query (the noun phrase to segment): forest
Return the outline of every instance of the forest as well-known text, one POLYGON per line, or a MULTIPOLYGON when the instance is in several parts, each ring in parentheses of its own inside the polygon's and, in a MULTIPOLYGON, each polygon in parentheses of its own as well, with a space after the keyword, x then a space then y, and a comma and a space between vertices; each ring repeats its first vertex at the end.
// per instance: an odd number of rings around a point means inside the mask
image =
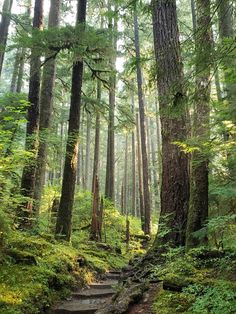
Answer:
POLYGON ((221 314, 236 314, 236 2, 231 0, 5 0, 0 0, 0 314, 63 314, 67 313, 86 314, 172 314, 176 313, 221 314))

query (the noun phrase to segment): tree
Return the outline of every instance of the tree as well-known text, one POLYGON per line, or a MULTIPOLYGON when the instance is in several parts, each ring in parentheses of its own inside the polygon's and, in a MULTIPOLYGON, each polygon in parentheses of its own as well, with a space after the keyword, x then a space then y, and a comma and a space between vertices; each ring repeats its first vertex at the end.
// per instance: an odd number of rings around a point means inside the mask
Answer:
MULTIPOLYGON (((83 60, 81 56, 74 62, 72 72, 72 77, 71 98, 69 120, 68 133, 68 137, 66 149, 65 163, 63 177, 61 197, 60 202, 57 219, 56 226, 56 235, 59 236, 68 241, 70 241, 71 234, 72 220, 72 214, 74 199, 74 195, 76 180, 76 174, 78 154, 79 129, 80 123, 81 99, 83 73, 83 60)), ((78 0, 77 11, 77 24, 81 24, 85 26, 86 18, 86 12, 87 0, 78 0)))
POLYGON ((146 136, 145 113, 144 102, 143 87, 143 83, 142 72, 140 62, 141 60, 139 40, 137 10, 135 5, 134 14, 134 33, 135 41, 136 63, 137 78, 138 90, 139 112, 140 124, 141 146, 142 162, 142 169, 143 189, 143 193, 144 215, 144 230, 145 234, 151 234, 151 216, 150 193, 149 189, 148 168, 147 147, 146 140, 146 136))
MULTIPOLYGON (((30 65, 30 74, 29 87, 28 102, 29 100, 28 114, 26 132, 26 150, 32 155, 32 160, 28 162, 25 166, 23 170, 21 181, 21 192, 24 197, 26 197, 26 201, 19 208, 20 223, 20 227, 25 228, 32 225, 33 212, 32 214, 36 171, 36 160, 38 145, 39 112, 40 79, 40 65, 41 67, 40 57, 39 53, 32 48, 31 54, 30 65)), ((39 30, 42 28, 43 18, 43 0, 35 0, 34 12, 33 25, 33 30, 39 30)))
POLYGON ((154 247, 159 249, 159 245, 167 245, 176 246, 185 245, 185 240, 187 217, 189 198, 189 168, 188 158, 176 142, 182 142, 187 139, 186 108, 187 101, 184 89, 184 84, 183 67, 180 53, 179 32, 177 20, 176 5, 176 1, 162 0, 152 0, 154 46, 157 68, 157 84, 160 109, 162 140, 162 172, 161 195, 161 209, 159 230, 160 238, 157 234, 154 247))
MULTIPOLYGON (((93 169, 92 188, 92 192, 94 192, 95 179, 98 175, 99 165, 99 157, 100 139, 100 113, 98 112, 96 113, 95 132, 95 141, 94 154, 93 169)), ((97 101, 100 102, 101 102, 101 82, 99 79, 97 82, 97 101)))
MULTIPOLYGON (((34 197, 35 201, 34 208, 37 216, 38 214, 42 192, 45 181, 46 164, 47 160, 48 140, 49 131, 51 127, 52 120, 53 106, 53 96, 55 83, 56 67, 56 62, 55 58, 51 58, 45 65, 43 71, 42 80, 42 84, 40 96, 40 110, 39 133, 39 144, 37 160, 36 179, 35 187, 34 192, 34 197)), ((48 26, 50 28, 54 28, 58 27, 59 23, 60 5, 61 0, 51 0, 51 4, 50 8, 48 26)))
POLYGON ((192 134, 197 143, 200 147, 200 152, 198 149, 192 153, 191 168, 191 179, 190 206, 188 216, 186 244, 188 248, 195 247, 199 244, 199 239, 193 235, 194 232, 202 228, 206 222, 208 217, 208 166, 209 162, 207 154, 209 152, 204 152, 204 143, 209 140, 210 90, 211 85, 210 81, 211 79, 212 39, 210 5, 210 1, 202 0, 197 0, 197 25, 195 37, 196 55, 196 64, 195 68, 196 72, 196 84, 194 98, 194 108, 192 134))
MULTIPOLYGON (((115 117, 115 107, 116 95, 115 91, 116 87, 116 82, 115 65, 116 61, 117 39, 117 30, 118 28, 117 11, 116 7, 114 11, 114 19, 111 14, 109 15, 108 28, 110 33, 110 37, 111 45, 114 50, 114 55, 110 59, 111 74, 109 80, 109 111, 108 126, 107 149, 107 156, 106 173, 105 192, 105 196, 114 202, 114 192, 115 158, 115 138, 114 131, 115 125, 114 121, 115 117)), ((109 13, 111 10, 111 3, 109 0, 108 5, 109 13)))
POLYGON ((2 70, 5 52, 6 45, 8 36, 8 32, 10 23, 10 17, 13 1, 14 0, 4 0, 3 6, 2 9, 2 17, 0 25, 0 78, 1 76, 2 70))
POLYGON ((139 122, 140 120, 137 112, 136 117, 136 129, 137 137, 136 135, 137 141, 137 161, 138 175, 139 193, 139 206, 140 210, 141 226, 141 227, 144 232, 144 207, 143 188, 142 167, 142 157, 141 152, 140 133, 140 127, 139 122))

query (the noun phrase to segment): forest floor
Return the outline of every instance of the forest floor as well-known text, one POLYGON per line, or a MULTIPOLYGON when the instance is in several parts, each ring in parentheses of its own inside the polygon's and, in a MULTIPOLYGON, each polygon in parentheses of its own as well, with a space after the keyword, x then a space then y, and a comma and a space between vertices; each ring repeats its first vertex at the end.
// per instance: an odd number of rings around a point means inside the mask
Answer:
POLYGON ((161 282, 157 284, 151 284, 149 287, 148 291, 146 291, 141 299, 138 303, 130 305, 128 311, 125 313, 130 314, 152 314, 154 313, 153 306, 154 301, 155 303, 157 293, 161 290, 162 286, 161 282))
POLYGON ((15 231, 8 237, 7 242, 0 251, 0 313, 9 314, 27 314, 46 313, 53 303, 57 302, 70 296, 72 290, 79 289, 93 282, 109 269, 119 269, 127 265, 130 256, 125 253, 117 252, 116 247, 105 244, 97 244, 90 241, 86 241, 81 237, 74 239, 74 247, 65 243, 55 241, 53 237, 47 236, 44 237, 15 231))

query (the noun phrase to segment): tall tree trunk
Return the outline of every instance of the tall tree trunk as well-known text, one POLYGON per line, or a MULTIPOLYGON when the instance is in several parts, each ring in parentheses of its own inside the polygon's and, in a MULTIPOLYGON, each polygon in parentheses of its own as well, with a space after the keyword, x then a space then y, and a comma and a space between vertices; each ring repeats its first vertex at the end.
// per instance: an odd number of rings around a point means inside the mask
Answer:
POLYGON ((156 127, 157 145, 157 159, 158 165, 157 169, 158 173, 158 178, 160 182, 161 174, 161 170, 162 172, 161 165, 161 160, 162 162, 161 153, 161 145, 162 147, 161 138, 161 128, 160 115, 159 104, 156 99, 155 101, 156 119, 156 127))
POLYGON ((90 146, 91 136, 91 118, 90 113, 87 113, 87 119, 86 136, 86 148, 85 165, 85 190, 88 190, 89 172, 90 166, 90 150, 91 144, 90 146))
MULTIPOLYGON (((210 0, 197 0, 197 36, 195 36, 196 54, 196 84, 194 102, 193 127, 192 132, 194 138, 201 142, 198 144, 203 147, 205 142, 209 140, 209 126, 210 104, 211 55, 212 47, 211 17, 210 10, 210 0)), ((195 247, 202 242, 192 234, 203 227, 206 222, 208 215, 208 165, 209 161, 206 152, 197 151, 192 153, 191 168, 191 179, 190 202, 190 206, 188 216, 186 244, 187 248, 195 247)), ((204 240, 208 240, 206 236, 204 240)))
MULTIPOLYGON (((132 198, 131 196, 132 202, 131 201, 132 214, 133 216, 137 216, 136 207, 136 156, 135 137, 135 128, 132 132, 132 136, 131 140, 132 146, 132 198)), ((134 97, 132 94, 131 99, 131 108, 134 119, 134 97)))
POLYGON ((140 61, 140 51, 139 36, 138 25, 137 12, 135 7, 134 14, 134 32, 135 40, 136 62, 137 77, 138 91, 139 109, 140 127, 141 142, 142 162, 142 167, 143 189, 143 193, 144 215, 144 230, 145 234, 150 234, 151 230, 151 216, 150 193, 149 189, 148 168, 148 161, 147 154, 146 137, 145 114, 144 106, 143 85, 143 81, 141 68, 140 61))
POLYGON ((20 61, 20 48, 18 48, 15 55, 15 58, 13 70, 11 82, 10 90, 12 93, 16 92, 17 85, 17 81, 19 69, 20 61))
POLYGON ((144 204, 143 191, 143 187, 142 166, 141 144, 140 141, 140 133, 139 116, 140 115, 136 114, 136 127, 137 137, 136 135, 137 141, 137 163, 138 173, 139 191, 139 203, 140 211, 141 225, 143 232, 144 230, 144 223, 145 219, 144 214, 144 204))
POLYGON ((100 201, 99 192, 99 183, 97 175, 96 175, 94 183, 93 204, 92 202, 92 219, 90 235, 90 239, 96 241, 100 240, 99 223, 99 199, 100 201))
MULTIPOLYGON (((52 120, 53 106, 53 95, 55 83, 56 69, 56 60, 51 58, 45 65, 43 70, 42 83, 40 98, 40 111, 39 134, 39 146, 37 160, 36 178, 34 194, 34 209, 36 216, 38 215, 42 193, 45 182, 46 165, 47 161, 48 147, 49 131, 51 127, 52 120)), ((59 23, 60 6, 61 0, 51 0, 51 5, 49 15, 48 28, 58 27, 59 23)))
POLYGON ((127 216, 128 212, 128 202, 127 204, 128 196, 128 136, 126 133, 125 142, 125 152, 124 169, 124 176, 123 193, 123 203, 124 211, 127 216))
POLYGON ((23 84, 24 67, 25 63, 26 49, 24 48, 21 49, 21 54, 19 64, 18 76, 17 81, 16 92, 19 93, 21 92, 23 84))
MULTIPOLYGON (((23 206, 22 204, 19 208, 20 227, 23 228, 30 227, 32 224, 32 213, 34 190, 35 185, 36 165, 36 161, 38 146, 38 139, 39 117, 39 105, 40 83, 40 56, 37 52, 32 49, 31 53, 30 68, 30 73, 29 90, 28 99, 30 104, 28 110, 27 124, 26 131, 26 150, 32 154, 31 160, 26 164, 23 170, 21 182, 21 192, 24 197, 28 197, 23 206)), ((43 21, 43 0, 35 0, 33 26, 34 29, 41 29, 43 21)))
POLYGON ((156 151, 154 143, 154 135, 153 133, 154 127, 152 122, 150 118, 150 132, 151 150, 151 157, 152 165, 153 181, 153 185, 154 197, 153 195, 154 201, 155 211, 156 213, 159 208, 159 192, 158 177, 157 170, 155 169, 159 169, 157 167, 156 154, 157 156, 156 151))
POLYGON ((160 109, 160 113, 162 132, 162 173, 161 196, 161 211, 159 233, 163 230, 168 230, 169 232, 162 236, 157 236, 154 245, 155 248, 159 249, 165 245, 170 245, 174 246, 185 245, 185 240, 187 217, 189 198, 189 182, 188 159, 185 153, 174 143, 185 141, 187 137, 187 127, 186 123, 187 117, 186 102, 186 98, 183 86, 183 68, 181 60, 180 52, 179 33, 177 21, 176 2, 167 0, 152 0, 153 20, 154 44, 156 61, 158 65, 157 82, 160 109))
MULTIPOLYGON (((62 190, 58 214, 56 226, 56 235, 59 236, 68 241, 70 241, 72 224, 72 214, 74 199, 74 195, 76 180, 76 176, 78 153, 79 131, 80 121, 81 101, 81 97, 83 74, 83 60, 78 60, 73 64, 72 75, 71 100, 69 119, 68 137, 66 149, 65 163, 64 170, 62 186, 62 190)), ((85 28, 86 12, 87 0, 78 0, 77 13, 77 23, 83 23, 85 28)))
MULTIPOLYGON (((110 60, 110 64, 112 72, 109 81, 109 118, 108 127, 107 150, 107 157, 106 172, 105 195, 107 198, 114 202, 114 185, 115 177, 114 179, 115 171, 115 136, 114 132, 115 104, 115 100, 116 96, 115 92, 116 84, 116 76, 115 72, 116 54, 110 60)), ((117 34, 118 23, 116 13, 117 15, 117 11, 115 8, 115 17, 113 18, 109 16, 108 28, 110 33, 111 39, 111 43, 115 53, 117 49, 117 37, 116 32, 117 34)), ((111 6, 109 1, 109 10, 110 12, 111 6)))
MULTIPOLYGON (((218 10, 219 32, 221 45, 224 47, 223 49, 222 64, 224 79, 224 95, 228 102, 230 116, 234 124, 236 125, 236 79, 235 70, 236 64, 234 52, 232 54, 232 45, 235 40, 234 38, 235 32, 233 20, 233 10, 232 1, 228 0, 223 1, 217 0, 218 10), (227 44, 227 42, 232 42, 232 44, 227 44), (225 43, 227 47, 223 46, 225 43)), ((235 154, 228 153, 227 159, 231 180, 234 181, 236 180, 236 169, 235 154)), ((227 141, 231 136, 235 139, 235 135, 229 135, 229 132, 225 132, 224 136, 227 141)))
MULTIPOLYGON (((98 112, 96 113, 95 132, 95 138, 94 157, 93 169, 92 188, 92 192, 94 192, 94 187, 96 175, 98 176, 99 164, 99 157, 100 139, 100 113, 98 112)), ((101 82, 99 79, 97 82, 97 101, 100 102, 101 102, 101 82)))
POLYGON ((13 1, 14 0, 4 0, 3 6, 2 9, 2 16, 0 26, 0 78, 1 76, 2 70, 5 52, 6 45, 7 43, 8 33, 10 22, 10 17, 13 1))

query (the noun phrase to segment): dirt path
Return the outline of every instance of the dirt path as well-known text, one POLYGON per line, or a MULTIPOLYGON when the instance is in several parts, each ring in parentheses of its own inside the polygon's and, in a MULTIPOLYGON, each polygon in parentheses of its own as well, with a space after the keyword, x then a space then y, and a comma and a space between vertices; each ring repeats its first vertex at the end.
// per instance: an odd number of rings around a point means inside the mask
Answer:
POLYGON ((57 306, 52 310, 52 314, 89 314, 96 313, 97 310, 102 307, 105 303, 110 301, 115 292, 114 287, 118 282, 122 272, 116 271, 112 271, 107 273, 106 274, 106 279, 97 283, 94 283, 82 290, 79 290, 73 293, 71 299, 66 301, 61 304, 57 306))
POLYGON ((139 303, 131 305, 126 314, 153 314, 157 313, 152 310, 152 305, 158 292, 162 288, 162 284, 160 283, 154 283, 156 284, 151 284, 149 290, 145 293, 144 293, 143 297, 140 301, 139 303))

